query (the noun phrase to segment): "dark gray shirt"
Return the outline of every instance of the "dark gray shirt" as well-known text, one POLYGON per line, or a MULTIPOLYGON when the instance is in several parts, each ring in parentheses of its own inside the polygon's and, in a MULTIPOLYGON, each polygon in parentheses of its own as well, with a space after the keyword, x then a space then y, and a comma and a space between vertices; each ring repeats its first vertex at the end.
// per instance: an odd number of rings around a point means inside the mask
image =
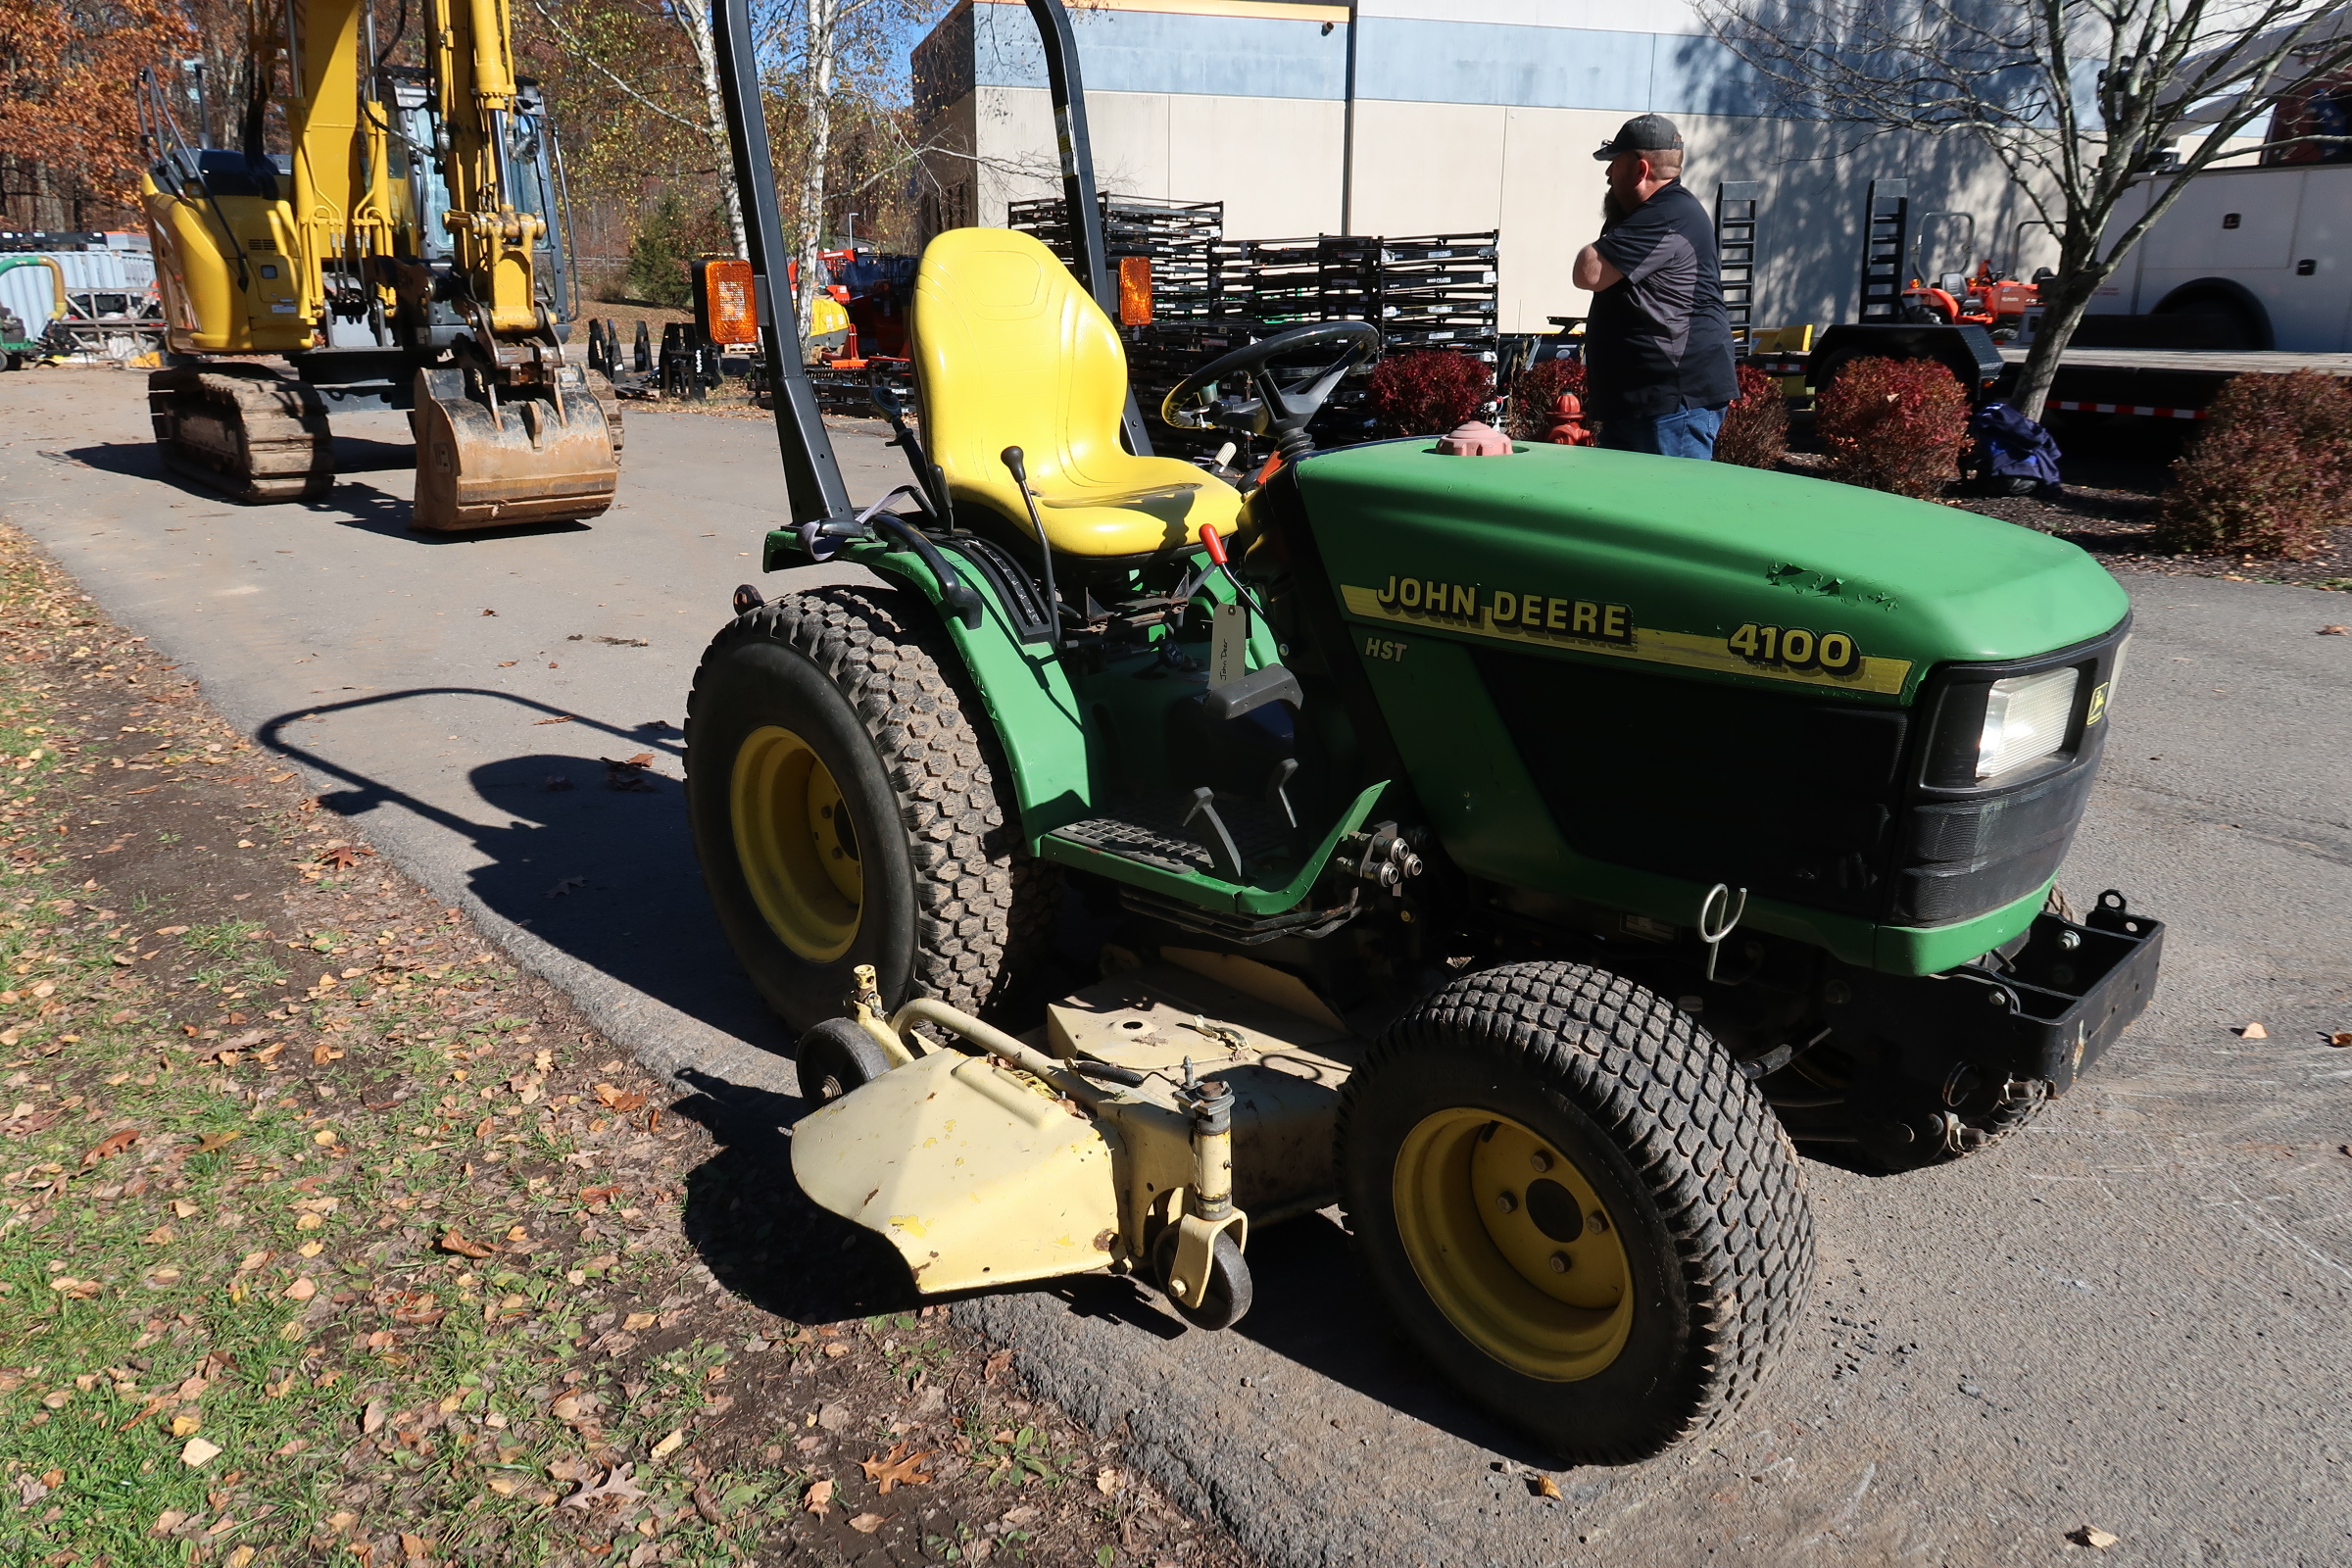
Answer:
POLYGON ((1624 274, 1620 281, 1594 294, 1587 325, 1588 412, 1595 419, 1659 416, 1691 408, 1723 408, 1739 394, 1731 335, 1721 293, 1714 227, 1702 204, 1677 180, 1608 226, 1594 246, 1600 256, 1624 274))

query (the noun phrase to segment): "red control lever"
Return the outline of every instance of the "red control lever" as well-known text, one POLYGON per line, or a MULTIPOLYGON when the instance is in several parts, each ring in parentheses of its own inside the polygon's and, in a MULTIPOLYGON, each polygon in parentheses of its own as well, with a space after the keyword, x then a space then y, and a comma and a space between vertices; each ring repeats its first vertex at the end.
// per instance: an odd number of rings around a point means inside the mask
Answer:
POLYGON ((1213 563, 1221 567, 1226 566, 1229 562, 1224 544, 1213 525, 1204 525, 1200 529, 1199 538, 1213 563))

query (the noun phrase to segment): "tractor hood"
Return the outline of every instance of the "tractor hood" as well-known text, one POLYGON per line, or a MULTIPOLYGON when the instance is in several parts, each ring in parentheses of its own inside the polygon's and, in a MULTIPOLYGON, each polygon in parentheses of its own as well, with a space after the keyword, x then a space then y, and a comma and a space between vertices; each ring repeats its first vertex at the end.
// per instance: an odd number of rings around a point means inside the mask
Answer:
POLYGON ((1319 453, 1300 464, 1297 479, 1334 586, 1348 618, 1494 642, 1850 692, 1863 701, 1908 703, 1936 663, 2022 659, 2092 639, 2116 626, 2130 608, 2122 587, 2082 549, 2049 536, 1960 510, 1824 481, 1714 463, 1543 444, 1515 444, 1509 457, 1448 457, 1422 437, 1319 453))

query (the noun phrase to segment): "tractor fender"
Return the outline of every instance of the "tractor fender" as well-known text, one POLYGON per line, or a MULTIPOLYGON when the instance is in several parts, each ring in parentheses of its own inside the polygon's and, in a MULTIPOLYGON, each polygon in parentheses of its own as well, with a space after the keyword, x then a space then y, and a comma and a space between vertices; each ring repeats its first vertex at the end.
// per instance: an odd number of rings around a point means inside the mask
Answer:
MULTIPOLYGON (((1090 814, 1090 767, 1082 708, 1050 643, 1026 640, 999 586, 959 552, 950 551, 950 567, 979 598, 981 610, 974 625, 949 608, 941 579, 913 549, 889 539, 853 541, 835 559, 852 561, 924 597, 938 612, 941 626, 961 657, 1010 768, 1027 849, 1036 854, 1045 834, 1090 814)), ((762 568, 770 571, 806 559, 798 532, 781 528, 767 535, 762 568)))

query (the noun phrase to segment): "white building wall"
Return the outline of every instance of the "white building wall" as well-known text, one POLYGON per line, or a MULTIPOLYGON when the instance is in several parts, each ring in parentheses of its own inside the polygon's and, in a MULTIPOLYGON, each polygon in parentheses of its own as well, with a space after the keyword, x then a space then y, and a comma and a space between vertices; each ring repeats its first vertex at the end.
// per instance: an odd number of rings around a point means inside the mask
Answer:
MULTIPOLYGON (((1614 111, 1366 101, 1357 104, 1353 230, 1397 235, 1498 229, 1500 330, 1548 331, 1547 317, 1585 315, 1591 298, 1569 281, 1574 251, 1598 234, 1603 167, 1590 156, 1628 116, 1614 111)), ((1685 181, 1710 207, 1721 179, 1764 181, 1756 326, 1851 320, 1858 302, 1861 206, 1871 178, 1908 179, 1914 220, 1931 211, 1967 211, 1977 220, 1968 260, 1950 243, 1923 261, 1928 270, 1960 270, 1987 254, 2006 264, 2033 210, 1996 166, 1961 138, 1879 137, 1852 149, 1825 144, 1816 125, 1751 117, 1677 116, 1690 151, 1685 181)), ((1314 100, 1089 92, 1099 187, 1109 192, 1182 201, 1223 200, 1228 238, 1291 238, 1340 230, 1343 106, 1314 100)), ((973 116, 982 154, 975 220, 1001 225, 1007 202, 1059 194, 1048 95, 1032 88, 978 88, 973 116)), ((2055 262, 2055 246, 2040 227, 2024 235, 2025 270, 2055 262)), ((1940 223, 1929 237, 1958 239, 1958 224, 1940 223)))
MULTIPOLYGON (((1499 229, 1501 330, 1547 331, 1546 317, 1585 315, 1590 299, 1569 281, 1574 252, 1598 232, 1602 175, 1591 153, 1632 115, 1654 110, 1677 120, 1690 152, 1685 181, 1711 206, 1718 180, 1763 180, 1756 326, 1851 319, 1857 307, 1862 201, 1871 178, 1907 178, 1914 215, 1951 209, 1975 216, 1974 243, 1923 259, 1923 271, 1962 270, 1985 255, 2009 263, 2031 206, 1971 139, 1886 136, 1759 115, 1755 86, 1743 83, 1684 0, 1643 9, 1636 32, 1624 8, 1594 0, 1358 0, 1362 23, 1349 223, 1355 233, 1399 235, 1499 229)), ((1109 0, 1105 10, 1074 12, 1100 189, 1180 201, 1223 201, 1228 238, 1288 238, 1342 231, 1345 8, 1298 4, 1253 7, 1235 0, 1109 0), (1323 33, 1314 17, 1339 18, 1336 32, 1323 33), (1229 81, 1252 91, 1212 92, 1229 81)), ((1052 119, 1027 17, 1019 6, 982 0, 973 6, 975 85, 954 109, 977 158, 971 220, 1001 224, 1007 201, 1059 194, 1052 119)), ((2025 237, 2025 271, 2055 261, 2055 246, 2039 228, 2025 237)))

